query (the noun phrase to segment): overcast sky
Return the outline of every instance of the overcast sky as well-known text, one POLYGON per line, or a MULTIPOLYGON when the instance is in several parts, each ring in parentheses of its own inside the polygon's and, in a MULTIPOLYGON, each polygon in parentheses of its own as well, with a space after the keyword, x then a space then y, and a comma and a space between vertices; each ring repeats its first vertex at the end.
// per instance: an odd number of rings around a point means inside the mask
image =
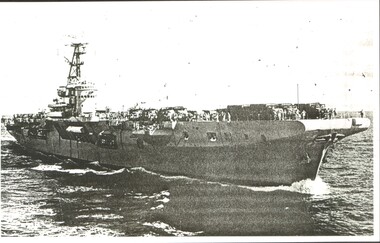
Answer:
POLYGON ((8 114, 37 111, 46 108, 56 96, 56 88, 66 83, 69 68, 63 57, 70 57, 72 50, 67 44, 74 42, 88 42, 82 73, 86 80, 94 82, 99 90, 96 104, 99 109, 107 105, 114 110, 121 110, 123 105, 127 108, 138 102, 146 102, 150 106, 182 105, 195 109, 224 107, 230 104, 275 103, 280 102, 297 103, 297 84, 299 84, 300 102, 321 102, 341 110, 368 110, 378 107, 379 85, 378 40, 379 30, 378 1, 353 1, 280 1, 164 2, 26 3, 0 3, 0 50, 1 114, 8 114))

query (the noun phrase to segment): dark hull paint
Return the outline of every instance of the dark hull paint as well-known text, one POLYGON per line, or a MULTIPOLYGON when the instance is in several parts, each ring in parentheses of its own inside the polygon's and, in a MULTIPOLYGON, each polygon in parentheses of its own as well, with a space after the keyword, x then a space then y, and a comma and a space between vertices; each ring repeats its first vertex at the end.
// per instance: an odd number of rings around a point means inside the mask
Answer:
POLYGON ((316 138, 334 133, 342 134, 346 136, 366 130, 368 126, 351 126, 352 121, 347 119, 326 124, 330 121, 319 121, 320 125, 314 122, 284 121, 266 121, 226 122, 187 122, 177 123, 174 129, 168 128, 151 132, 137 132, 121 127, 110 127, 106 123, 90 122, 85 123, 62 121, 47 122, 50 129, 45 139, 34 138, 28 137, 22 128, 10 131, 20 144, 29 149, 83 161, 97 161, 101 164, 126 167, 141 167, 156 172, 186 176, 222 182, 230 182, 239 184, 264 186, 271 185, 288 185, 304 179, 315 179, 321 164, 332 141, 316 138), (80 125, 86 128, 87 132, 98 134, 106 129, 116 135, 117 148, 106 148, 100 147, 95 143, 79 141, 68 138, 65 132, 66 128, 72 125, 80 125), (216 135, 216 141, 211 141, 206 135, 211 132, 216 135), (313 129, 316 124, 324 129, 313 129), (188 140, 184 139, 184 132, 189 136, 188 140))

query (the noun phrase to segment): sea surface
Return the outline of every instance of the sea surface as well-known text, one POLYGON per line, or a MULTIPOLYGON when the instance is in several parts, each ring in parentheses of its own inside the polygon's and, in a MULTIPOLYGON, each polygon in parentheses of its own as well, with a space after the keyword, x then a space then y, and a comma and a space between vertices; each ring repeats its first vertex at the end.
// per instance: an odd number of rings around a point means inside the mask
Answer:
POLYGON ((224 183, 219 183, 179 176, 166 176, 148 171, 143 168, 119 169, 112 169, 104 167, 95 162, 84 166, 69 160, 62 160, 52 156, 27 152, 6 134, 2 134, 1 145, 1 236, 191 236, 370 236, 374 235, 373 144, 373 129, 349 137, 337 143, 329 152, 326 162, 322 165, 319 176, 314 181, 308 180, 297 182, 290 186, 266 187, 250 187, 224 183))

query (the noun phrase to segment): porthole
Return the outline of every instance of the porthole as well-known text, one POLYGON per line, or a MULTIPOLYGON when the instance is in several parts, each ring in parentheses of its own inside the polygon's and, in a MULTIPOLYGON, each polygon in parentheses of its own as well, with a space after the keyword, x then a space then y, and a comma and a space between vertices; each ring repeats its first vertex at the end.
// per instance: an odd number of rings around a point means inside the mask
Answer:
POLYGON ((215 142, 217 139, 216 133, 214 132, 207 132, 207 136, 209 140, 210 141, 215 142))
POLYGON ((189 139, 189 135, 187 131, 183 131, 183 136, 185 141, 187 141, 189 139))

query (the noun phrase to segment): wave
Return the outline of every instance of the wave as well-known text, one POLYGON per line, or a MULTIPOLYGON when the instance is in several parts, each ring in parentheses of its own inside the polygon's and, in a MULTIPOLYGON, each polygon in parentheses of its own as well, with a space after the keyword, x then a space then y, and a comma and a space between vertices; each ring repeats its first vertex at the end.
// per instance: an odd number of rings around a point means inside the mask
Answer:
POLYGON ((316 196, 321 196, 330 194, 330 186, 326 183, 318 176, 317 176, 315 180, 307 179, 308 180, 303 180, 299 182, 296 182, 291 185, 291 187, 293 191, 302 193, 309 194, 316 196))
POLYGON ((308 179, 296 182, 289 186, 282 186, 284 185, 276 186, 249 186, 239 185, 228 183, 208 181, 201 179, 193 178, 185 176, 172 176, 162 175, 158 173, 147 170, 142 167, 135 167, 130 169, 133 171, 141 171, 149 174, 158 176, 165 179, 173 179, 182 180, 195 181, 208 184, 216 184, 223 187, 230 186, 236 186, 240 188, 243 188, 255 191, 271 192, 279 190, 294 192, 316 196, 321 196, 330 194, 330 188, 328 184, 322 181, 322 180, 318 175, 315 180, 308 179))
POLYGON ((153 210, 160 209, 164 208, 164 205, 163 204, 159 204, 159 205, 155 207, 152 207, 149 209, 153 210))
POLYGON ((80 186, 65 186, 67 187, 61 188, 56 189, 57 192, 61 194, 67 194, 77 192, 91 192, 98 191, 102 190, 99 188, 95 188, 91 186, 92 187, 80 186))
POLYGON ((297 182, 292 183, 290 186, 267 186, 263 187, 243 186, 238 186, 238 187, 243 188, 250 189, 248 190, 258 191, 271 192, 279 190, 294 192, 316 196, 321 196, 330 194, 330 188, 328 184, 322 181, 322 180, 318 175, 315 180, 308 179, 297 182))
POLYGON ((112 219, 121 219, 125 217, 123 216, 114 214, 110 213, 112 214, 102 214, 86 215, 81 215, 74 217, 77 219, 90 219, 88 218, 97 219, 109 220, 112 219))
POLYGON ((128 195, 133 197, 135 199, 145 199, 149 198, 150 199, 154 198, 158 200, 155 201, 160 202, 167 203, 170 199, 169 200, 170 194, 171 193, 167 190, 157 193, 153 193, 153 194, 149 196, 150 195, 143 195, 143 193, 135 192, 137 193, 127 193, 128 195))
POLYGON ((204 232, 202 231, 194 232, 182 231, 175 228, 165 223, 158 221, 156 221, 151 223, 147 222, 143 223, 144 226, 149 226, 155 228, 160 229, 164 231, 169 234, 176 236, 195 236, 200 234, 204 232))
POLYGON ((83 169, 74 169, 76 168, 66 169, 64 168, 60 165, 48 165, 42 164, 32 168, 31 169, 36 171, 40 171, 57 172, 70 174, 83 175, 87 173, 92 173, 98 175, 104 176, 105 175, 112 175, 121 173, 125 171, 125 168, 122 168, 118 170, 110 171, 99 171, 92 169, 87 168, 83 169))
POLYGON ((133 174, 133 171, 140 171, 149 174, 153 175, 158 176, 164 179, 184 180, 199 181, 201 181, 201 179, 193 178, 185 176, 179 175, 171 176, 167 175, 163 175, 152 171, 150 171, 142 167, 134 167, 130 169, 133 174))

